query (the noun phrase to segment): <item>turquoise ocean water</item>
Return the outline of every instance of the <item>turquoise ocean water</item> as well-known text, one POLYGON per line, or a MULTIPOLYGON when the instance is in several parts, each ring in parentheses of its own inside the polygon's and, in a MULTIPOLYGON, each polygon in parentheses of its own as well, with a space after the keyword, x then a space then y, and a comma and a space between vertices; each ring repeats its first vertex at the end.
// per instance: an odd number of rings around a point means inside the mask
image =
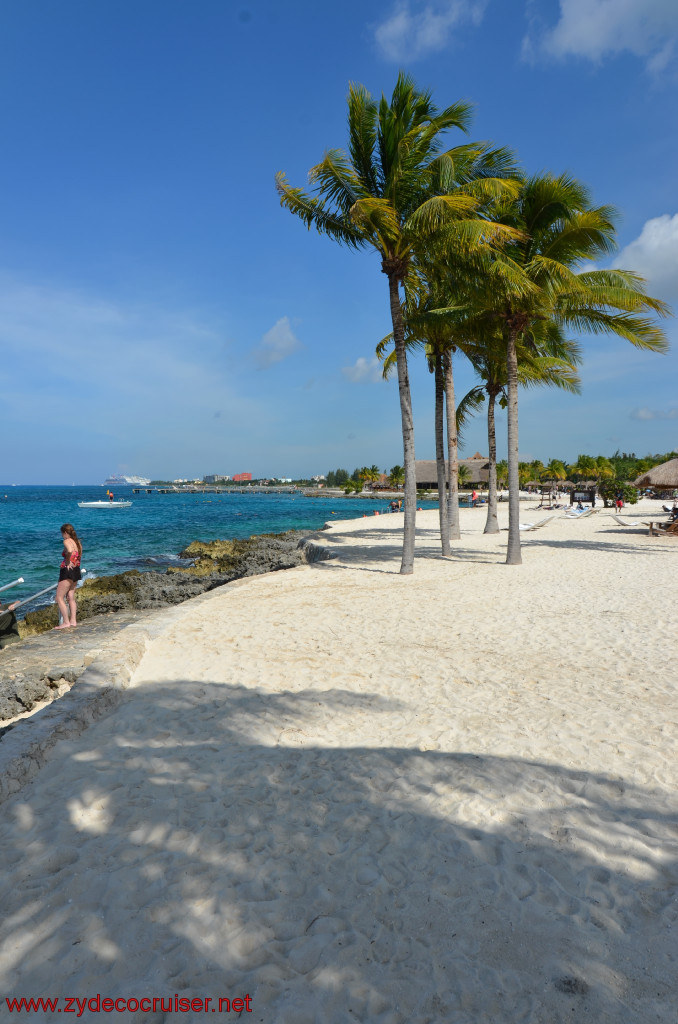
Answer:
MULTIPOLYGON (((113 575, 130 569, 161 570, 172 564, 180 564, 177 554, 193 540, 227 539, 292 529, 317 529, 332 518, 355 518, 387 509, 387 501, 344 498, 305 498, 300 495, 276 494, 133 494, 131 488, 116 488, 115 498, 133 501, 131 509, 79 509, 78 501, 105 500, 105 488, 98 486, 47 487, 7 486, 0 488, 0 585, 22 576, 26 582, 0 595, 0 601, 7 602, 28 596, 57 581, 62 547, 60 528, 65 521, 73 524, 83 544, 83 565, 90 575, 113 575)), ((54 598, 49 594, 37 601, 35 607, 48 603, 54 598)), ((19 616, 33 608, 25 606, 18 612, 19 616)))

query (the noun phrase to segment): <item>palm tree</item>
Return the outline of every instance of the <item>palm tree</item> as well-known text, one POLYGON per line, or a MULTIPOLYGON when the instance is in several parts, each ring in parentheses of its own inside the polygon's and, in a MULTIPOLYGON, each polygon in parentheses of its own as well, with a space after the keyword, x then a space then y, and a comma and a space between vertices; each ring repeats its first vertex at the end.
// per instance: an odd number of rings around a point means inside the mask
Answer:
POLYGON ((545 470, 545 479, 556 483, 561 480, 565 480, 567 475, 564 463, 560 460, 556 459, 550 459, 545 470))
POLYGON ((565 329, 614 333, 641 348, 665 352, 667 344, 663 331, 643 313, 667 315, 669 307, 645 294, 642 279, 628 271, 614 270, 580 271, 582 262, 606 257, 615 248, 614 213, 610 207, 592 207, 587 189, 569 176, 542 175, 526 179, 519 196, 507 203, 501 218, 519 234, 501 250, 496 250, 488 270, 487 307, 501 326, 507 361, 509 500, 509 535, 506 564, 520 564, 518 448, 518 341, 533 332, 540 320, 550 321, 565 329))
POLYGON ((561 460, 555 459, 550 459, 542 476, 542 481, 547 482, 557 487, 559 481, 567 479, 567 472, 564 464, 561 460))
MULTIPOLYGON (((442 556, 450 556, 450 539, 460 539, 458 488, 458 420, 455 402, 452 358, 457 350, 467 355, 478 348, 477 334, 483 332, 483 326, 478 327, 473 315, 473 293, 478 267, 471 254, 462 251, 447 240, 435 239, 418 252, 415 282, 405 287, 403 314, 406 348, 424 348, 429 370, 434 376, 435 387, 434 426, 442 556), (449 306, 451 295, 457 292, 464 305, 449 306), (445 419, 447 423, 447 465, 445 457, 445 419)), ((510 170, 505 150, 483 152, 483 161, 475 160, 471 166, 478 175, 499 161, 502 171, 510 170)), ((384 367, 383 374, 387 379, 394 365, 395 351, 385 355, 387 346, 394 340, 390 334, 377 345, 376 352, 384 367)), ((466 178, 471 173, 467 167, 466 178)))
POLYGON ((471 473, 468 467, 464 463, 460 463, 458 469, 458 478, 460 486, 466 486, 470 481, 471 477, 471 473))
POLYGON ((383 96, 378 104, 363 86, 351 84, 348 99, 349 154, 331 149, 309 175, 317 196, 290 186, 282 172, 275 177, 281 203, 309 226, 352 248, 372 248, 379 256, 387 280, 398 376, 405 474, 405 512, 401 574, 413 572, 416 502, 415 457, 412 412, 400 288, 411 274, 413 261, 419 242, 455 221, 467 244, 486 243, 493 233, 506 230, 502 224, 494 228, 475 216, 485 196, 501 192, 506 183, 487 177, 480 188, 476 183, 458 185, 450 153, 440 152, 442 134, 453 127, 466 130, 470 121, 470 106, 460 102, 440 111, 434 106, 430 92, 417 90, 411 77, 400 72, 390 102, 383 96))
MULTIPOLYGON (((520 462, 518 470, 519 487, 522 489, 525 487, 532 477, 532 473, 530 464, 525 462, 520 462)), ((506 463, 506 480, 508 484, 509 474, 508 460, 506 463)))
POLYGON ((393 487, 398 488, 404 483, 404 467, 397 465, 391 468, 389 476, 389 481, 393 487))
MULTIPOLYGON (((461 431, 470 415, 487 399, 487 421, 489 457, 488 512, 484 533, 498 533, 496 436, 495 427, 495 404, 498 398, 503 409, 507 406, 507 368, 500 337, 495 333, 495 337, 467 354, 483 383, 471 389, 459 403, 458 424, 461 431)), ((578 392, 580 382, 575 368, 580 361, 579 347, 575 343, 562 339, 557 328, 542 321, 537 325, 543 336, 539 340, 539 347, 549 354, 541 356, 533 355, 534 339, 530 348, 521 347, 518 368, 519 382, 522 387, 554 386, 573 392, 578 392)), ((531 467, 538 473, 542 463, 531 467)), ((565 479, 564 467, 560 478, 565 479)))
POLYGON ((370 467, 363 467, 360 471, 360 478, 363 483, 375 483, 379 481, 381 476, 379 468, 374 464, 370 467))
POLYGON ((578 479, 589 480, 593 479, 596 468, 596 460, 588 455, 580 454, 575 464, 570 467, 571 474, 578 479))
POLYGON ((614 477, 614 468, 609 459, 603 456, 598 456, 595 460, 595 467, 594 478, 599 484, 602 479, 610 479, 614 477))

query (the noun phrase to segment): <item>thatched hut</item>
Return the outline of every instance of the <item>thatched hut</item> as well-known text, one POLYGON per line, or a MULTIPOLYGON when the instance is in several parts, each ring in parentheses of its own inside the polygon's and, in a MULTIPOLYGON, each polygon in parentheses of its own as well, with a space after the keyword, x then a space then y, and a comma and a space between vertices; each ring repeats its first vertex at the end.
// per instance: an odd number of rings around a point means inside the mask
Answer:
MULTIPOLYGON (((466 487, 487 487, 489 476, 489 460, 477 452, 474 456, 459 461, 460 466, 464 465, 468 468, 470 476, 466 487)), ((417 460, 415 464, 416 468, 416 483, 418 489, 428 489, 437 490, 437 465, 435 460, 417 460)), ((446 472, 449 467, 446 462, 446 472)))
POLYGON ((656 466, 640 476, 634 482, 634 486, 645 488, 650 487, 661 490, 669 490, 678 488, 678 458, 674 458, 662 464, 656 466))

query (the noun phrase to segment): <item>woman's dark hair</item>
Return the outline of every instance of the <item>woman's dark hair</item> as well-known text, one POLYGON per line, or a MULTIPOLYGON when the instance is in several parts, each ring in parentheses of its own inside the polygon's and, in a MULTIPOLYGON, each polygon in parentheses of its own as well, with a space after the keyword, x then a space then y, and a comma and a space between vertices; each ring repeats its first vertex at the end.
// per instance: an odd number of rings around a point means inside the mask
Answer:
POLYGON ((72 539, 77 545, 79 554, 82 555, 82 545, 72 524, 68 523, 62 525, 61 529, 61 533, 66 535, 72 539))

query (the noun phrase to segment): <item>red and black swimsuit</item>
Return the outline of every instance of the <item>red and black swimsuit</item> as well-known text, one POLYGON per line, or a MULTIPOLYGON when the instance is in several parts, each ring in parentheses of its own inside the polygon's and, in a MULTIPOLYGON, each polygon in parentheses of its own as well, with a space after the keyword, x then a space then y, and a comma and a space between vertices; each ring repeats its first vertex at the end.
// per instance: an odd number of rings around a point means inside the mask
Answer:
POLYGON ((81 555, 77 548, 73 551, 69 552, 65 547, 62 552, 63 559, 60 567, 59 582, 66 580, 77 582, 81 579, 81 570, 80 566, 81 560, 81 555))

